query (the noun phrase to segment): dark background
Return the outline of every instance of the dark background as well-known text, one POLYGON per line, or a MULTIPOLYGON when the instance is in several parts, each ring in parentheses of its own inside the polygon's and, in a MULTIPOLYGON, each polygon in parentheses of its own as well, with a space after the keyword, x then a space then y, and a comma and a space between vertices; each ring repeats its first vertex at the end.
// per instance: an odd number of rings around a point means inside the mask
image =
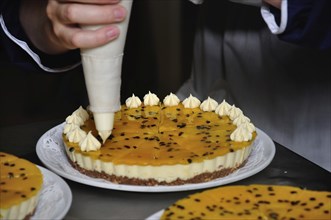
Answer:
MULTIPOLYGON (((133 93, 141 98, 149 91, 156 93, 162 99, 171 92, 175 92, 184 81, 189 77, 190 71, 195 24, 199 7, 186 0, 140 0, 134 1, 126 42, 122 76, 122 103, 133 93)), ((1 75, 0 100, 1 127, 48 120, 64 119, 81 105, 85 108, 88 104, 84 79, 81 66, 70 72, 54 74, 35 72, 30 72, 20 69, 9 62, 0 44, 1 75)))

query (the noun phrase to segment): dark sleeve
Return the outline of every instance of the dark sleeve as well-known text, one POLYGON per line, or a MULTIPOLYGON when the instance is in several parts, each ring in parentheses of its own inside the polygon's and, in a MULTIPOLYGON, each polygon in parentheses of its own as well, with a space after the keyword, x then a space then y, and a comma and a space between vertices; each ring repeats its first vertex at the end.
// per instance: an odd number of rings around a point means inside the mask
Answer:
MULTIPOLYGON (((292 43, 307 47, 317 48, 322 50, 327 49, 331 49, 331 0, 287 0, 288 8, 288 19, 286 27, 283 33, 279 34, 278 37, 282 40, 292 43)), ((276 9, 272 8, 270 11, 274 14, 276 20, 279 20, 280 15, 280 11, 276 9)))
POLYGON ((0 38, 1 48, 5 51, 6 55, 11 62, 23 69, 30 71, 57 72, 63 72, 71 70, 80 64, 80 55, 79 50, 73 50, 67 53, 56 55, 51 55, 44 53, 36 48, 30 41, 22 27, 19 20, 19 16, 20 0, 0 0, 0 13, 1 19, 0 38), (15 43, 13 38, 15 38, 15 43))

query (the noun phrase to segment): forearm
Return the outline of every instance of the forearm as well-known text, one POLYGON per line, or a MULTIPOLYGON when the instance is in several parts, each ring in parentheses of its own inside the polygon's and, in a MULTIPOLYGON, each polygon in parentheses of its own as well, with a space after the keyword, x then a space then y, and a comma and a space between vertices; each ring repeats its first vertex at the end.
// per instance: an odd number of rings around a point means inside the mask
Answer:
POLYGON ((19 19, 22 26, 29 39, 36 48, 45 53, 52 55, 64 53, 69 51, 69 48, 62 46, 59 42, 54 39, 54 34, 52 33, 50 21, 47 16, 46 12, 47 4, 48 0, 21 0, 21 3, 19 13, 19 19))
POLYGON ((266 4, 268 4, 276 8, 280 9, 281 8, 281 4, 282 0, 264 0, 262 1, 266 4))
POLYGON ((2 48, 6 51, 8 59, 13 63, 18 66, 22 68, 26 71, 30 71, 37 72, 35 71, 56 72, 64 72, 74 68, 80 64, 80 56, 78 51, 74 51, 59 55, 51 55, 44 53, 34 46, 34 45, 26 34, 20 22, 19 15, 20 1, 9 1, 11 0, 6 1, 2 0, 1 3, 0 31, 2 48))
POLYGON ((264 4, 261 9, 262 15, 272 33, 277 34, 280 39, 292 43, 302 46, 316 48, 324 50, 331 48, 331 24, 329 21, 331 5, 331 0, 282 0, 279 8, 275 3, 276 7, 268 2, 274 0, 264 0, 264 4))
POLYGON ((62 72, 74 67, 80 62, 79 48, 92 48, 100 46, 110 42, 118 37, 120 33, 116 23, 121 22, 126 18, 126 9, 119 4, 120 0, 78 0, 74 1, 68 0, 21 0, 9 1, 1 0, 1 26, 4 38, 17 48, 11 46, 8 50, 11 54, 13 49, 19 53, 20 48, 24 50, 36 63, 42 69, 49 72, 62 72), (95 30, 85 30, 80 27, 83 25, 101 25, 101 27, 95 30), (55 69, 44 64, 47 62, 57 66, 66 67, 55 69), (73 61, 68 67, 68 61, 73 61), (55 59, 58 62, 51 62, 55 59), (63 61, 66 65, 61 65, 63 61))

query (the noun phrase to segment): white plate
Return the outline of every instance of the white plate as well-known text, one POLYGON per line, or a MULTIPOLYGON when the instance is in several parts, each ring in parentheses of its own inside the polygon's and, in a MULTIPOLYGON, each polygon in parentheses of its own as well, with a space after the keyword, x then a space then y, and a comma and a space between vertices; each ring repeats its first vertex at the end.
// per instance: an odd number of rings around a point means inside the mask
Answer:
POLYGON ((214 187, 230 183, 244 179, 253 175, 259 172, 269 165, 275 154, 275 145, 268 135, 261 130, 257 129, 258 134, 251 153, 245 166, 237 170, 233 173, 227 176, 203 183, 179 185, 180 186, 139 186, 119 184, 112 183, 103 179, 93 178, 82 174, 71 166, 68 160, 64 149, 64 145, 62 139, 62 135, 64 123, 54 127, 45 133, 37 142, 36 151, 39 158, 47 167, 56 173, 64 177, 77 182, 97 187, 117 190, 141 192, 167 192, 178 191, 193 190, 214 187))
POLYGON ((159 220, 161 217, 164 211, 165 210, 161 210, 157 212, 145 219, 146 220, 159 220))
POLYGON ((42 167, 38 166, 41 171, 43 175, 43 186, 35 213, 30 220, 45 219, 63 219, 71 206, 72 200, 72 194, 70 189, 66 182, 61 178, 52 172, 42 167))

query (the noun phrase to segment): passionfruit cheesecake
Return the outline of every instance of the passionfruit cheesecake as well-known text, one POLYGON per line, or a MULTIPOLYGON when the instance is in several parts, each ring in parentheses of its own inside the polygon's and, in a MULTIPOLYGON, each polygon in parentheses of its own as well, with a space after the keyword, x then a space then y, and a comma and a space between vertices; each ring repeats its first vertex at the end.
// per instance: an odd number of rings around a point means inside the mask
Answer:
POLYGON ((255 127, 239 108, 224 101, 219 104, 213 99, 209 97, 201 103, 197 98, 191 95, 181 102, 176 95, 170 93, 161 103, 155 94, 149 92, 144 97, 143 103, 138 97, 132 95, 115 115, 114 128, 110 137, 103 144, 96 130, 93 118, 84 108, 80 107, 67 117, 63 132, 63 137, 66 153, 73 167, 85 174, 94 177, 103 178, 115 183, 141 185, 176 185, 188 183, 197 183, 204 182, 227 175, 244 165, 251 151, 256 135, 255 127))
POLYGON ((24 159, 19 158, 13 155, 2 152, 0 152, 0 171, 1 169, 0 178, 0 219, 23 219, 27 220, 33 215, 38 203, 39 196, 42 188, 43 181, 43 177, 41 172, 38 167, 34 164, 24 159))
POLYGON ((221 187, 190 195, 187 197, 179 200, 165 209, 160 219, 161 220, 196 219, 246 219, 262 219, 311 219, 322 220, 331 219, 331 214, 330 210, 331 204, 331 192, 323 191, 314 191, 291 186, 263 185, 252 185, 244 186, 240 185, 238 186, 229 186, 221 187))

